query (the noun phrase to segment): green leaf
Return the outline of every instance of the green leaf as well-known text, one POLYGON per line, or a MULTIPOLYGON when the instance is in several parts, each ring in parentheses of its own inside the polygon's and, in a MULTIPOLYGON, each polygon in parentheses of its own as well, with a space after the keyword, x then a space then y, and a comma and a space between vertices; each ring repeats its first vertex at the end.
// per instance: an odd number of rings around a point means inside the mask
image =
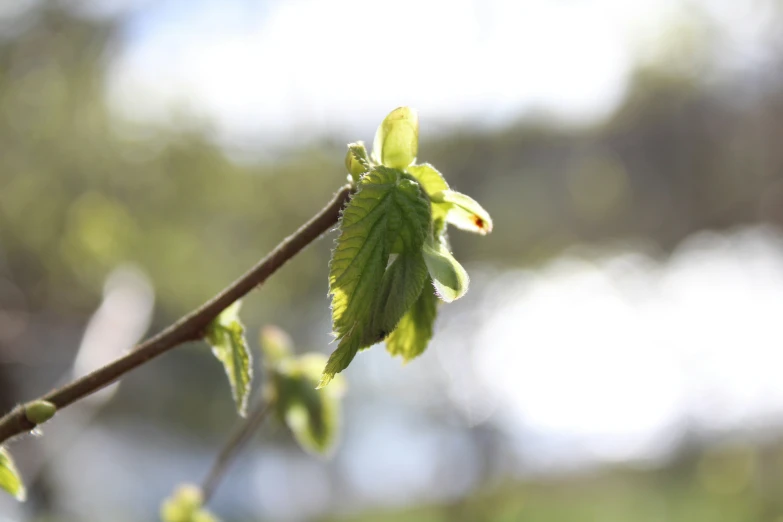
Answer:
POLYGON ((322 395, 318 397, 310 397, 308 401, 303 400, 291 404, 285 414, 285 421, 300 446, 306 451, 313 454, 329 455, 335 447, 339 401, 325 395, 326 389, 312 389, 311 393, 322 395))
POLYGON ((489 213, 474 200, 465 194, 449 190, 444 190, 431 195, 434 207, 442 208, 446 210, 446 221, 460 229, 477 233, 482 235, 486 235, 492 231, 493 224, 489 213))
POLYGON ((360 348, 367 347, 383 339, 389 331, 387 327, 401 302, 411 291, 406 285, 416 286, 416 280, 406 283, 401 281, 397 271, 416 273, 416 261, 408 256, 420 250, 429 234, 431 214, 429 201, 417 182, 399 170, 378 166, 371 170, 360 179, 358 190, 344 210, 340 224, 341 232, 332 255, 329 280, 332 299, 333 326, 339 345, 328 361, 320 386, 325 386, 335 374, 346 368, 360 348), (390 256, 393 250, 401 252, 392 273, 384 278, 390 256), (395 300, 388 308, 381 298, 382 291, 387 298, 393 295, 395 300), (375 312, 382 307, 385 312, 375 312))
POLYGON ((358 182, 362 174, 364 174, 370 167, 370 163, 366 149, 363 142, 359 141, 359 142, 349 144, 347 153, 345 159, 346 168, 353 178, 354 182, 358 182))
POLYGON ((199 487, 191 484, 182 484, 176 489, 172 496, 163 501, 160 512, 160 517, 163 522, 219 522, 217 518, 208 511, 203 508, 203 498, 202 493, 199 487))
POLYGON ((426 164, 412 165, 406 169, 421 185, 427 193, 427 194, 431 196, 436 193, 450 189, 442 174, 434 168, 431 164, 425 163, 426 164))
POLYGON ((339 434, 340 400, 343 388, 342 381, 339 377, 328 388, 316 389, 326 358, 321 354, 308 354, 288 361, 280 367, 273 380, 274 384, 278 417, 288 426, 298 443, 304 450, 314 454, 329 455, 333 449, 339 434))
POLYGON ((423 248, 424 257, 429 273, 432 278, 438 297, 444 301, 449 303, 463 296, 468 291, 469 278, 467 273, 451 254, 443 243, 432 244, 426 243, 423 248))
MULTIPOLYGON (((429 164, 421 164, 408 167, 407 172, 413 176, 421 185, 429 196, 448 190, 449 187, 442 174, 429 164)), ((449 208, 449 204, 432 204, 432 213, 433 229, 435 236, 439 236, 445 230, 446 218, 449 208)))
POLYGON ((241 301, 237 301, 224 310, 210 324, 205 338, 212 347, 213 354, 223 365, 231 387, 233 397, 240 415, 245 417, 252 379, 252 356, 246 342, 244 334, 244 328, 239 320, 238 313, 241 301))
POLYGON ((388 114, 376 131, 373 147, 373 159, 384 166, 403 170, 414 162, 418 153, 418 141, 419 127, 418 114, 414 109, 407 107, 399 107, 388 114))
POLYGON ((432 337, 437 310, 438 300, 430 283, 425 285, 414 305, 410 308, 400 321, 395 329, 386 340, 387 349, 391 355, 399 355, 407 362, 423 353, 432 337))
POLYGON ((428 275, 428 270, 420 250, 416 252, 400 254, 390 265, 384 275, 380 292, 377 296, 375 311, 372 321, 372 332, 378 332, 382 339, 394 330, 404 315, 416 301, 421 293, 428 275))
POLYGON ((9 454, 5 448, 0 447, 0 487, 20 501, 26 500, 26 490, 10 454, 9 454))

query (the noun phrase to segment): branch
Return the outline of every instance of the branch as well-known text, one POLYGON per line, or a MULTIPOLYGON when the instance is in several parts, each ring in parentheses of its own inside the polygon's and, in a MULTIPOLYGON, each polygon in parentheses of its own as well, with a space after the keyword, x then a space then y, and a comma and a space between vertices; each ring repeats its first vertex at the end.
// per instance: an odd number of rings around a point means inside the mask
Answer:
POLYGON ((200 307, 185 316, 156 335, 142 343, 126 355, 95 371, 62 387, 51 391, 38 399, 17 407, 0 419, 0 444, 12 437, 32 430, 37 425, 27 418, 26 409, 37 401, 43 400, 52 403, 59 410, 113 383, 125 374, 173 348, 186 342, 201 339, 210 322, 223 310, 261 284, 287 261, 337 223, 342 208, 351 195, 351 185, 346 185, 337 193, 329 204, 293 234, 282 241, 264 258, 242 276, 200 307))
POLYGON ((234 433, 227 443, 222 448, 201 488, 203 497, 203 503, 207 504, 214 493, 227 468, 256 431, 261 425, 272 408, 272 404, 262 399, 234 433))

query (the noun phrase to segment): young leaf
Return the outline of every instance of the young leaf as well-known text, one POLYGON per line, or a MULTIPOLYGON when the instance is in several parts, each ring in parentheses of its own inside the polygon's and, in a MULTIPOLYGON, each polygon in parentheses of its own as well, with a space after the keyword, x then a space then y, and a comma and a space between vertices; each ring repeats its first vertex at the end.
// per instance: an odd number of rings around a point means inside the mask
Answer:
POLYGON ((362 174, 369 170, 370 164, 366 149, 363 142, 359 141, 359 142, 349 144, 347 153, 345 159, 346 168, 353 178, 354 182, 358 182, 362 174))
POLYGON ((415 303, 402 318, 395 329, 386 340, 387 349, 391 355, 401 355, 405 363, 423 353, 433 335, 434 324, 436 316, 438 299, 434 292, 431 284, 426 284, 415 303))
POLYGON ((0 447, 0 487, 20 501, 26 500, 26 492, 23 483, 12 459, 10 455, 5 448, 0 447))
POLYGON ((166 499, 161 506, 160 517, 163 522, 220 522, 211 513, 202 508, 203 499, 201 490, 197 486, 189 484, 182 484, 176 489, 172 496, 166 499))
POLYGON ((407 168, 407 172, 413 176, 421 185, 427 193, 427 194, 431 196, 435 193, 450 189, 442 174, 434 168, 431 164, 425 163, 426 164, 413 165, 407 168))
MULTIPOLYGON (((421 185, 429 196, 450 189, 442 174, 429 164, 421 164, 408 167, 407 172, 413 176, 421 185)), ((432 211, 433 231, 435 236, 439 236, 444 231, 446 222, 446 217, 450 206, 446 204, 433 204, 431 206, 432 211)))
POLYGON ((332 451, 338 436, 339 426, 340 397, 342 393, 342 381, 338 378, 326 389, 314 389, 319 380, 326 358, 320 354, 307 354, 280 366, 273 380, 275 387, 276 404, 278 415, 289 428, 299 444, 304 450, 314 454, 327 455, 332 451))
POLYGON ((407 107, 399 107, 388 114, 376 131, 372 154, 375 162, 396 169, 404 169, 413 163, 418 153, 418 141, 419 127, 418 114, 414 109, 407 107))
POLYGON ((445 208, 447 212, 446 217, 447 222, 463 230, 474 232, 485 235, 491 232, 493 224, 490 216, 487 211, 480 206, 477 202, 468 196, 461 193, 449 190, 444 190, 430 195, 433 202, 433 207, 445 208))
MULTIPOLYGON (((372 169, 361 178, 358 190, 344 210, 340 225, 341 232, 332 256, 329 279, 332 304, 333 327, 339 344, 328 361, 320 386, 325 386, 335 374, 346 368, 360 348, 369 346, 381 340, 388 332, 383 329, 389 318, 379 321, 375 310, 387 304, 378 302, 381 289, 389 284, 390 291, 397 279, 390 275, 384 284, 384 275, 392 249, 397 247, 406 253, 414 253, 420 250, 429 232, 431 215, 429 201, 417 182, 398 170, 379 166, 372 169)), ((404 297, 409 291, 395 290, 395 300, 404 297)))
POLYGON ((231 387, 233 397, 240 415, 245 417, 252 379, 252 357, 244 336, 244 329, 238 317, 241 302, 237 301, 223 311, 211 323, 207 331, 206 340, 212 347, 213 354, 223 365, 231 387))
POLYGON ((339 402, 335 397, 326 396, 326 389, 314 390, 314 383, 309 383, 308 393, 313 395, 290 404, 285 413, 285 422, 291 431, 300 447, 309 453, 327 456, 334 450, 336 440, 339 402))
POLYGON ((377 295, 374 315, 372 321, 372 331, 378 333, 383 338, 394 330, 405 313, 414 304, 421 293, 428 274, 427 267, 421 252, 417 251, 413 253, 406 252, 399 255, 391 264, 384 275, 380 291, 377 295))
POLYGON ((441 241, 436 244, 426 243, 423 248, 424 259, 438 295, 444 301, 449 303, 463 296, 468 290, 469 278, 467 273, 451 254, 441 241))

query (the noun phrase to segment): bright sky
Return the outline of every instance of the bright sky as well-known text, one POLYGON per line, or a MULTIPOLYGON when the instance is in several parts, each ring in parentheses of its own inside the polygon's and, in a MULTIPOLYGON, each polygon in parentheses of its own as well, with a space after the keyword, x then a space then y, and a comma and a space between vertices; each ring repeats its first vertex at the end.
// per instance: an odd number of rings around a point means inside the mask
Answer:
POLYGON ((117 61, 109 83, 116 107, 133 119, 166 121, 172 109, 193 111, 214 121, 222 138, 262 137, 265 142, 283 140, 295 135, 336 131, 348 138, 369 137, 378 121, 394 107, 407 104, 418 108, 425 124, 471 121, 489 124, 514 120, 525 110, 544 110, 573 121, 600 116, 611 110, 621 96, 639 46, 657 38, 677 11, 675 0, 518 1, 514 0, 412 0, 378 1, 352 0, 301 0, 289 2, 254 2, 201 0, 197 2, 170 1, 152 5, 129 23, 127 49, 117 61))

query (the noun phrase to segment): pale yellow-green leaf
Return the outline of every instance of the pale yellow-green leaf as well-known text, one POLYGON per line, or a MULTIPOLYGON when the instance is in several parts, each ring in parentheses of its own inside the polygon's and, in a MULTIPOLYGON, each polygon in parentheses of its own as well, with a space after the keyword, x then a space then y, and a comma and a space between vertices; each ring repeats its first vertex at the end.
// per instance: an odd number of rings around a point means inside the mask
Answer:
POLYGON ((386 340, 387 349, 391 355, 399 355, 407 362, 423 353, 432 337, 437 310, 438 299, 434 291, 432 281, 428 279, 420 295, 414 304, 402 318, 395 329, 386 340))
POLYGON ((443 175, 429 163, 417 165, 412 165, 405 170, 415 178, 420 183, 430 197, 435 193, 450 189, 443 175))
POLYGON ((345 159, 345 165, 353 180, 357 182, 364 173, 369 170, 370 166, 368 155, 363 142, 359 141, 359 142, 349 144, 345 159))
POLYGON ((0 447, 0 488, 6 491, 20 501, 26 500, 26 490, 16 467, 11 456, 4 447, 0 447))
MULTIPOLYGON (((434 194, 448 190, 449 187, 442 174, 429 164, 425 163, 420 165, 412 165, 405 170, 418 181, 430 198, 434 194)), ((432 212, 433 230, 435 236, 439 236, 445 230, 446 218, 450 205, 433 203, 431 207, 432 212)))
POLYGON ((207 331, 206 340, 211 345, 213 354, 223 364, 239 414, 245 417, 252 381, 252 356, 244 336, 244 328, 239 320, 238 313, 241 303, 237 301, 220 313, 210 324, 207 331))
POLYGON ((468 274, 452 255, 441 241, 435 244, 425 244, 423 248, 424 258, 438 296, 445 302, 449 303, 463 296, 468 291, 469 279, 468 274))
POLYGON ((330 386, 316 390, 326 358, 321 354, 307 354, 300 357, 290 359, 280 366, 273 378, 278 416, 284 421, 301 447, 312 454, 329 455, 335 446, 339 434, 340 398, 344 389, 344 383, 340 376, 336 377, 330 386))
POLYGON ((444 190, 431 195, 433 203, 433 213, 437 209, 445 210, 446 214, 446 221, 460 229, 485 235, 492 231, 493 223, 489 213, 474 200, 465 194, 449 190, 444 190))
POLYGON ((203 498, 202 493, 199 487, 191 484, 183 484, 177 488, 170 498, 165 499, 161 507, 160 514, 162 522, 219 522, 219 520, 211 513, 203 508, 203 498))
POLYGON ((417 111, 409 107, 399 107, 388 114, 376 131, 373 147, 373 157, 376 162, 388 167, 399 169, 404 169, 414 162, 418 153, 418 145, 419 123, 417 111))

